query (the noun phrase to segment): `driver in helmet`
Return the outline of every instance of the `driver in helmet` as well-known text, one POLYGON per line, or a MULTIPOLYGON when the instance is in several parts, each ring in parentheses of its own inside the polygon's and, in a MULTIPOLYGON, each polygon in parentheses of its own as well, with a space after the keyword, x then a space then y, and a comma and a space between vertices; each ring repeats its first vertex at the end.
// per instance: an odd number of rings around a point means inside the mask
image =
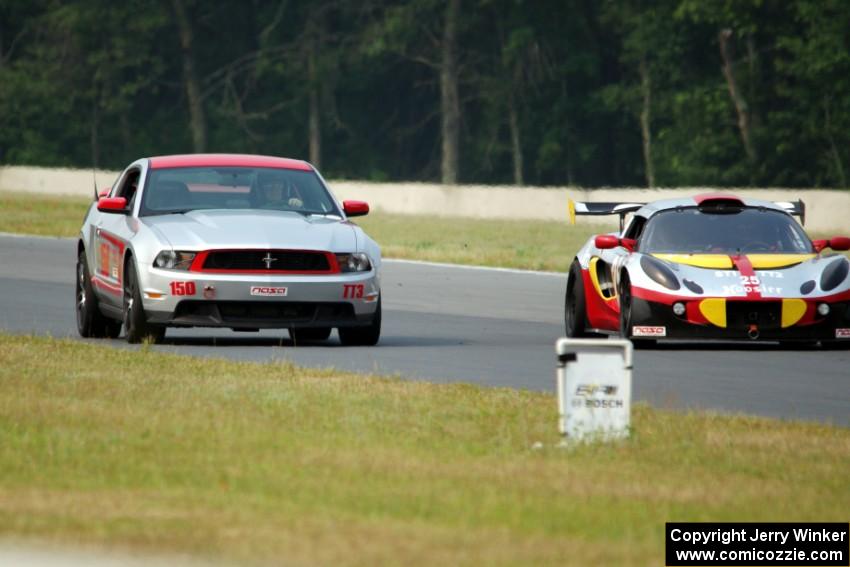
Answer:
POLYGON ((261 202, 260 207, 263 208, 284 210, 293 208, 298 209, 303 208, 303 202, 286 182, 282 175, 264 172, 259 174, 258 181, 261 202))

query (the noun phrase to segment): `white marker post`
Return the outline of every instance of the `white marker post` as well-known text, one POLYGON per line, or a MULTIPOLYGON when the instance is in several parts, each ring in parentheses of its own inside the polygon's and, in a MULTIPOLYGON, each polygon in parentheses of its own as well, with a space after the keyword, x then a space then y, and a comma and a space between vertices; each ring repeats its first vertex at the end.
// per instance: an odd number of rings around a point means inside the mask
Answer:
POLYGON ((570 441, 609 440, 625 438, 629 436, 633 345, 628 339, 579 339, 561 338, 555 344, 558 360, 556 377, 559 414, 559 431, 570 441))

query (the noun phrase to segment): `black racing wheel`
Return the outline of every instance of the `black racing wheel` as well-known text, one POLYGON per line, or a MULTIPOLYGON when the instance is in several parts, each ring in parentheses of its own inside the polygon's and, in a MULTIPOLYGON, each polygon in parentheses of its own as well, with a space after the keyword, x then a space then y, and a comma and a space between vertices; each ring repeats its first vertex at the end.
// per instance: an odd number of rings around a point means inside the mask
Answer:
POLYGON ((98 304, 98 300, 93 291, 90 274, 87 264, 85 252, 81 251, 78 256, 76 271, 75 299, 77 328, 80 335, 87 338, 115 338, 120 334, 121 326, 120 322, 107 317, 101 313, 98 304))
POLYGON ((570 267, 566 288, 564 314, 566 337, 578 338, 590 336, 586 330, 586 306, 583 280, 581 272, 581 268, 578 260, 574 260, 570 267))
POLYGON ((371 346, 377 344, 380 337, 382 316, 381 299, 379 297, 376 311, 372 321, 368 326, 348 327, 340 327, 338 330, 340 340, 343 345, 350 346, 371 346))
POLYGON ((620 334, 622 338, 630 339, 636 348, 645 348, 650 347, 656 344, 656 340, 652 339, 638 338, 632 338, 632 331, 633 322, 632 317, 632 287, 627 272, 624 270, 620 278, 618 291, 620 310, 620 334))
POLYGON ((330 327, 321 327, 317 328, 292 328, 288 330, 291 338, 296 345, 307 342, 317 342, 327 340, 331 334, 332 328, 330 327))
POLYGON ((126 339, 129 343, 139 343, 147 340, 154 343, 161 343, 165 335, 165 326, 148 323, 144 311, 135 263, 131 260, 127 262, 124 277, 124 297, 123 301, 124 323, 126 339))

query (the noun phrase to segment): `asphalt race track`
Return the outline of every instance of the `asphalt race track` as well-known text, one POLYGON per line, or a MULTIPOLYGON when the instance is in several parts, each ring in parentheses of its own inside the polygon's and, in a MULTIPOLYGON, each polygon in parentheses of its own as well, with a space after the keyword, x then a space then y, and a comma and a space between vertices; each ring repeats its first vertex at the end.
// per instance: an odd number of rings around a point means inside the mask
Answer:
MULTIPOLYGON (((387 261, 383 273, 384 315, 382 338, 377 347, 341 347, 334 334, 325 346, 293 346, 285 330, 244 333, 206 329, 169 329, 165 344, 154 348, 162 351, 260 361, 287 359, 303 365, 392 374, 439 382, 456 381, 554 391, 554 341, 563 334, 563 301, 565 277, 560 275, 387 261)), ((741 412, 785 418, 801 418, 850 425, 850 351, 782 350, 777 345, 730 344, 673 345, 635 352, 634 398, 665 408, 705 408, 728 412, 741 412)), ((31 333, 61 337, 77 337, 74 313, 75 240, 0 235, 0 328, 15 333, 31 333)), ((93 341, 127 348, 123 340, 93 341)))

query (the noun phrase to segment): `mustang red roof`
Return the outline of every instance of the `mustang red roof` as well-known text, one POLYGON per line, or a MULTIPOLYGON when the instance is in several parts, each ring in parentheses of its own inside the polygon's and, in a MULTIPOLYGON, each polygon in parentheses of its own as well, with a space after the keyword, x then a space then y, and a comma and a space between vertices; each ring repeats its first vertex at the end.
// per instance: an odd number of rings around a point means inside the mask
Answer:
POLYGON ((306 171, 313 171, 312 165, 304 161, 286 158, 258 155, 236 154, 187 154, 183 155, 159 156, 150 158, 150 167, 154 169, 200 167, 258 167, 301 170, 306 171))

